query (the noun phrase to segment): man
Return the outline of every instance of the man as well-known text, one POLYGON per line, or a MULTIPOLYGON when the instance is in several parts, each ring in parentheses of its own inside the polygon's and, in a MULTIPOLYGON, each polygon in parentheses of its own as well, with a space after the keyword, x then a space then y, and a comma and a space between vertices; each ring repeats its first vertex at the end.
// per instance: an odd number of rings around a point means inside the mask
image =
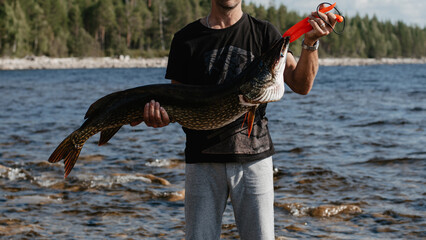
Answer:
MULTIPOLYGON (((273 174, 272 157, 274 150, 267 126, 267 120, 265 116, 266 104, 258 108, 252 134, 248 139, 246 128, 241 128, 242 118, 220 129, 208 131, 199 131, 184 129, 187 139, 185 153, 186 163, 186 179, 185 186, 186 192, 185 205, 186 239, 220 239, 222 217, 229 195, 233 206, 236 224, 242 239, 274 239, 273 197, 273 174)), ((243 70, 244 66, 267 50, 282 35, 270 23, 253 18, 242 11, 241 0, 211 0, 211 13, 205 17, 190 24, 175 34, 171 47, 166 76, 173 83, 193 84, 200 85, 219 84, 230 81, 243 70)), ((305 34, 301 56, 297 64, 292 54, 288 54, 284 76, 285 82, 294 92, 305 95, 311 90, 318 68, 318 56, 317 52, 318 38, 330 34, 331 28, 320 19, 312 16, 317 14, 312 12, 309 22, 314 29, 305 34)), ((170 121, 166 112, 159 104, 153 100, 145 105, 144 118, 147 126, 160 127, 168 125, 170 121)), ((322 18, 334 27, 336 21, 334 14, 321 14, 322 18)))

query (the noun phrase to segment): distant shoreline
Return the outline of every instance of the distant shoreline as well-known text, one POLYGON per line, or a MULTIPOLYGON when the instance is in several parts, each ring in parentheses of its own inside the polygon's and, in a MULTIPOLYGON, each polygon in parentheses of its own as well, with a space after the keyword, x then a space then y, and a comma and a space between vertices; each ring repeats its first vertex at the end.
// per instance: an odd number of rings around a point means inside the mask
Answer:
MULTIPOLYGON (((16 70, 39 69, 83 69, 106 68, 163 68, 167 66, 167 57, 159 58, 131 58, 127 56, 122 56, 115 58, 110 57, 94 58, 51 58, 42 56, 42 57, 9 58, 0 58, 0 70, 16 70)), ((321 66, 358 66, 371 65, 394 64, 426 64, 426 58, 383 58, 379 59, 361 58, 320 58, 319 62, 321 66)))

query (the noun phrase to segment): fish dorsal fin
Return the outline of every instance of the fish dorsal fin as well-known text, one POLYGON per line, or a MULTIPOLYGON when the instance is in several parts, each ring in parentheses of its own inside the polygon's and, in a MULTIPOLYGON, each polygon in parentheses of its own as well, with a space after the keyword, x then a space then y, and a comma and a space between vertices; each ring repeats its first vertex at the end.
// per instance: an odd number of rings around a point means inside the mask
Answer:
POLYGON ((96 112, 97 112, 103 109, 109 105, 113 100, 120 96, 122 96, 124 91, 120 91, 118 92, 112 93, 105 96, 99 99, 92 104, 89 108, 85 115, 84 119, 86 119, 96 114, 96 112))
POLYGON ((119 127, 106 129, 102 131, 101 130, 100 139, 98 143, 99 146, 106 144, 119 130, 121 127, 120 125, 119 127))

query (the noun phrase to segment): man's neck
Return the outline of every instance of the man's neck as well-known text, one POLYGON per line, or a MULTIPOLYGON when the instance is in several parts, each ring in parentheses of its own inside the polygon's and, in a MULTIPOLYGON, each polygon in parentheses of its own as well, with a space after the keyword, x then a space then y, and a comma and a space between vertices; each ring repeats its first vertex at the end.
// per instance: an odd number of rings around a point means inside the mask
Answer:
POLYGON ((214 29, 221 29, 226 28, 231 26, 240 20, 243 14, 241 6, 241 2, 237 5, 232 8, 226 8, 217 4, 215 4, 215 1, 212 1, 212 7, 211 12, 206 20, 207 24, 206 25, 214 29))

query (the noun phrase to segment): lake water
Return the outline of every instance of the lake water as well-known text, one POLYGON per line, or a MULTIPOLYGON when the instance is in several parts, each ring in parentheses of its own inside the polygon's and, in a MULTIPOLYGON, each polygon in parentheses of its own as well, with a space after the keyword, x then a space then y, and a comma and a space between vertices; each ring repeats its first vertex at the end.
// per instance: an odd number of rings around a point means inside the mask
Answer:
MULTIPOLYGON (((142 124, 135 127, 126 126, 105 146, 97 147, 98 134, 87 142, 76 165, 68 178, 63 180, 63 163, 51 164, 46 161, 59 142, 82 124, 84 114, 91 103, 100 97, 115 91, 147 84, 164 82, 165 69, 96 69, 92 70, 54 70, 0 71, 0 237, 7 239, 182 239, 184 235, 183 195, 184 191, 184 147, 185 137, 179 125, 173 124, 161 129, 148 128, 142 124)), ((275 208, 276 236, 287 239, 426 239, 426 65, 381 65, 355 67, 321 67, 313 89, 309 95, 303 96, 287 91, 282 101, 269 104, 267 113, 276 150, 274 157, 275 183, 275 208)), ((222 239, 233 239, 238 236, 230 204, 224 214, 222 239)))

